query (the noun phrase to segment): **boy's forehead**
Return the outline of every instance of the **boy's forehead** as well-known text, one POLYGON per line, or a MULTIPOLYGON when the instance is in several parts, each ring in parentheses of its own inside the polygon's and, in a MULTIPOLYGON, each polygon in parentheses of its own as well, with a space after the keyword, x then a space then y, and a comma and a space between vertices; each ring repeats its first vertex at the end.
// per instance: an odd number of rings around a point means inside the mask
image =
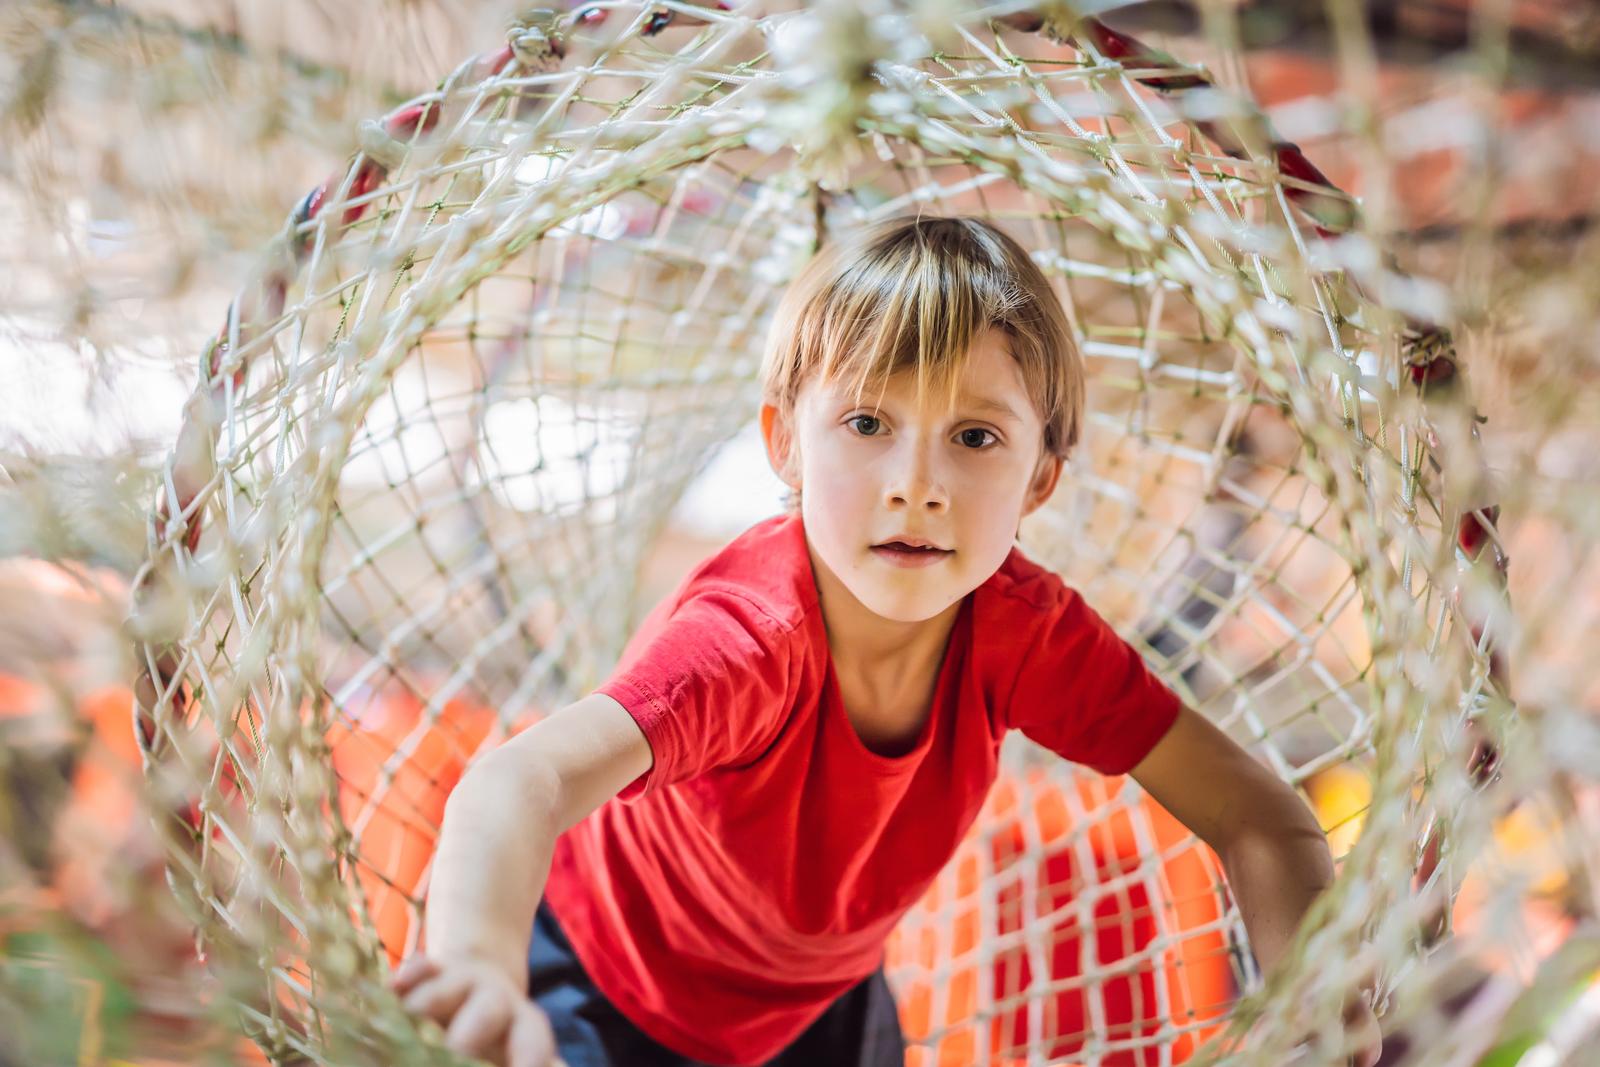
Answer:
MULTIPOLYGON (((856 382, 837 379, 819 382, 818 397, 826 402, 854 403, 858 401, 871 404, 890 396, 907 401, 914 400, 916 392, 914 373, 900 370, 887 380, 881 377, 866 382, 858 389, 856 382)), ((958 382, 953 396, 949 398, 949 408, 1021 419, 1015 403, 1001 383, 958 382)), ((926 406, 936 409, 945 407, 945 394, 940 390, 930 388, 925 398, 926 406)))

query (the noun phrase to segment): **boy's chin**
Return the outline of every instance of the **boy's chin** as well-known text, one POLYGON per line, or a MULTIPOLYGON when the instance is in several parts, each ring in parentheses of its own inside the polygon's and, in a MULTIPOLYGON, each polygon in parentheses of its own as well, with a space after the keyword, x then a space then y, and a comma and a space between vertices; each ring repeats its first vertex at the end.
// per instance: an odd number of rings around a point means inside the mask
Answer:
POLYGON ((901 623, 915 623, 928 621, 948 609, 953 601, 926 594, 908 595, 904 593, 879 589, 852 589, 855 596, 867 609, 885 620, 901 623))

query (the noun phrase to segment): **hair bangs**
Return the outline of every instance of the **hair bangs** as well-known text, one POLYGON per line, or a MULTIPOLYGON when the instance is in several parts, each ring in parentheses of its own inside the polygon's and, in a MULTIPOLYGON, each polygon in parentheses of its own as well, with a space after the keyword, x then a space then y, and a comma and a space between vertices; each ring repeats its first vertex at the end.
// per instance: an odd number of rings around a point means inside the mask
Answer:
POLYGON ((891 377, 908 372, 914 379, 919 403, 929 396, 942 397, 947 404, 954 404, 965 359, 980 333, 994 322, 997 302, 984 272, 969 264, 952 261, 949 255, 921 240, 907 240, 882 246, 840 275, 823 302, 823 319, 833 320, 825 326, 816 364, 824 381, 846 383, 858 401, 882 392, 891 377))

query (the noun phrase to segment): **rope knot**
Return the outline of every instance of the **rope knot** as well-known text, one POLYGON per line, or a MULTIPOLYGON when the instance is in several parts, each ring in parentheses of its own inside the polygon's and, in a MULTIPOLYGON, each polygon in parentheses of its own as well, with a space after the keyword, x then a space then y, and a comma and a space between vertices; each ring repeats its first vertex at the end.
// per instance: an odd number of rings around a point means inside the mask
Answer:
POLYGON ((508 42, 519 65, 531 71, 547 71, 555 67, 562 55, 563 50, 557 41, 545 29, 534 26, 519 26, 513 28, 508 35, 508 42))
POLYGON ((367 119, 358 123, 358 144, 363 155, 388 171, 394 171, 404 162, 408 148, 407 144, 393 136, 382 121, 367 119))

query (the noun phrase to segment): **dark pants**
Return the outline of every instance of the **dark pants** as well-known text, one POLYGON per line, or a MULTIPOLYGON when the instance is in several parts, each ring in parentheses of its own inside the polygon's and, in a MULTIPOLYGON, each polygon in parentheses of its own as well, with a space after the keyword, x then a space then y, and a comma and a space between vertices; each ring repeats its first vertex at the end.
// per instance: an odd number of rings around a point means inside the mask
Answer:
MULTIPOLYGON (((581 966, 549 908, 542 903, 537 912, 529 954, 529 994, 550 1017, 559 1053, 571 1067, 706 1067, 702 1063, 667 1049, 641 1032, 597 990, 581 966)), ((903 1067, 906 1053, 895 1004, 881 969, 836 999, 804 1033, 767 1063, 767 1067, 903 1067)))

